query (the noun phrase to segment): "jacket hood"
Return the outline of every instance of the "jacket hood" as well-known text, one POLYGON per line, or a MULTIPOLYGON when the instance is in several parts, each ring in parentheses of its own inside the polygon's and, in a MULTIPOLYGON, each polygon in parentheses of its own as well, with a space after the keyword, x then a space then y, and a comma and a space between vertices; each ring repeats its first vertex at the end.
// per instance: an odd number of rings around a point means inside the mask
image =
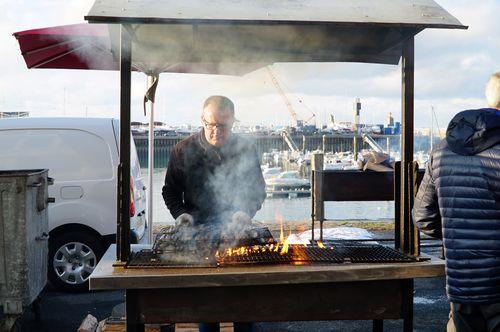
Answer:
POLYGON ((489 108, 483 108, 485 109, 468 110, 460 112, 453 118, 448 126, 446 134, 446 140, 450 149, 457 154, 466 155, 474 155, 495 145, 500 143, 500 110, 489 108))

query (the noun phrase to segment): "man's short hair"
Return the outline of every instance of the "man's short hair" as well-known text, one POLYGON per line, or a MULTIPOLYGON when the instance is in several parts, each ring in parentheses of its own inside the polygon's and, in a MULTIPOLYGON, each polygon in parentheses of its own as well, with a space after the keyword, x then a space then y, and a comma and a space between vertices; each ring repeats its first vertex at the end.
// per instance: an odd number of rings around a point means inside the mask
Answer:
POLYGON ((500 109, 500 72, 495 72, 490 78, 486 86, 485 94, 486 96, 487 102, 489 107, 500 109))
POLYGON ((210 105, 214 106, 215 107, 220 111, 227 112, 231 114, 234 118, 234 105, 232 101, 228 98, 224 96, 216 95, 207 98, 204 103, 203 108, 204 109, 210 105))

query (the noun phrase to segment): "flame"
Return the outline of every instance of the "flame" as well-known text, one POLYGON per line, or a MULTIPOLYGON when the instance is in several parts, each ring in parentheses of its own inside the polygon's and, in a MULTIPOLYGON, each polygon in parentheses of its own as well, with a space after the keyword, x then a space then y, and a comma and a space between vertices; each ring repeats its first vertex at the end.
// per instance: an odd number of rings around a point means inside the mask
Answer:
MULTIPOLYGON (((236 256, 251 256, 252 254, 267 253, 276 253, 280 255, 290 254, 294 265, 302 265, 307 263, 303 262, 307 259, 307 256, 302 248, 307 246, 303 244, 291 244, 292 238, 292 229, 290 225, 289 230, 289 234, 287 238, 285 238, 283 220, 282 216, 278 213, 276 213, 276 221, 280 223, 280 230, 279 241, 276 243, 261 245, 233 248, 228 248, 221 251, 222 252, 217 251, 215 255, 218 261, 224 263, 225 259, 229 261, 236 258, 230 258, 236 256)), ((334 249, 332 248, 326 248, 324 244, 320 241, 316 241, 318 247, 325 250, 334 249)))
POLYGON ((280 221, 280 236, 279 243, 284 243, 285 240, 284 239, 283 224, 281 219, 280 221))
POLYGON ((280 253, 282 255, 286 254, 287 253, 288 253, 289 246, 288 239, 283 242, 282 247, 280 253))

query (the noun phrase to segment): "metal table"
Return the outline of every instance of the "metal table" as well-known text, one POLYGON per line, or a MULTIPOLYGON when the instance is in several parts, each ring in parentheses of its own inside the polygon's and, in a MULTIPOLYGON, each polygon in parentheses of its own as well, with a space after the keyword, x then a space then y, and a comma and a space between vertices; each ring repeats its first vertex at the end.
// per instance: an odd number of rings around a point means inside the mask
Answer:
MULTIPOLYGON (((444 261, 431 256, 421 255, 431 260, 414 263, 350 264, 310 265, 272 265, 245 267, 132 269, 116 266, 116 247, 112 244, 90 277, 90 290, 126 289, 127 331, 144 331, 144 323, 216 322, 224 321, 253 322, 263 321, 360 320, 373 320, 373 331, 382 331, 384 319, 404 319, 404 331, 411 331, 413 306, 413 278, 444 276, 444 261)), ((135 251, 149 247, 145 245, 133 245, 131 250, 135 251)))

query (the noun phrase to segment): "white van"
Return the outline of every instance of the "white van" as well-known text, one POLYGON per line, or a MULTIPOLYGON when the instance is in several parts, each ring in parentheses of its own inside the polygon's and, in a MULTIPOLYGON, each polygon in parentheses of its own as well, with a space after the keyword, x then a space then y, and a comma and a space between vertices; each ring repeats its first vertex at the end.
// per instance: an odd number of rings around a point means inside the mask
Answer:
MULTIPOLYGON (((49 278, 54 285, 66 290, 88 290, 88 279, 109 244, 115 241, 117 213, 117 166, 119 162, 119 120, 107 118, 17 118, 15 119, 0 119, 0 169, 4 170, 49 168, 49 177, 54 178, 54 185, 49 186, 49 196, 55 198, 55 203, 49 205, 49 278)), ((131 170, 134 198, 131 204, 131 242, 136 243, 144 236, 146 224, 146 189, 142 180, 135 145, 132 139, 131 150, 131 170)))

